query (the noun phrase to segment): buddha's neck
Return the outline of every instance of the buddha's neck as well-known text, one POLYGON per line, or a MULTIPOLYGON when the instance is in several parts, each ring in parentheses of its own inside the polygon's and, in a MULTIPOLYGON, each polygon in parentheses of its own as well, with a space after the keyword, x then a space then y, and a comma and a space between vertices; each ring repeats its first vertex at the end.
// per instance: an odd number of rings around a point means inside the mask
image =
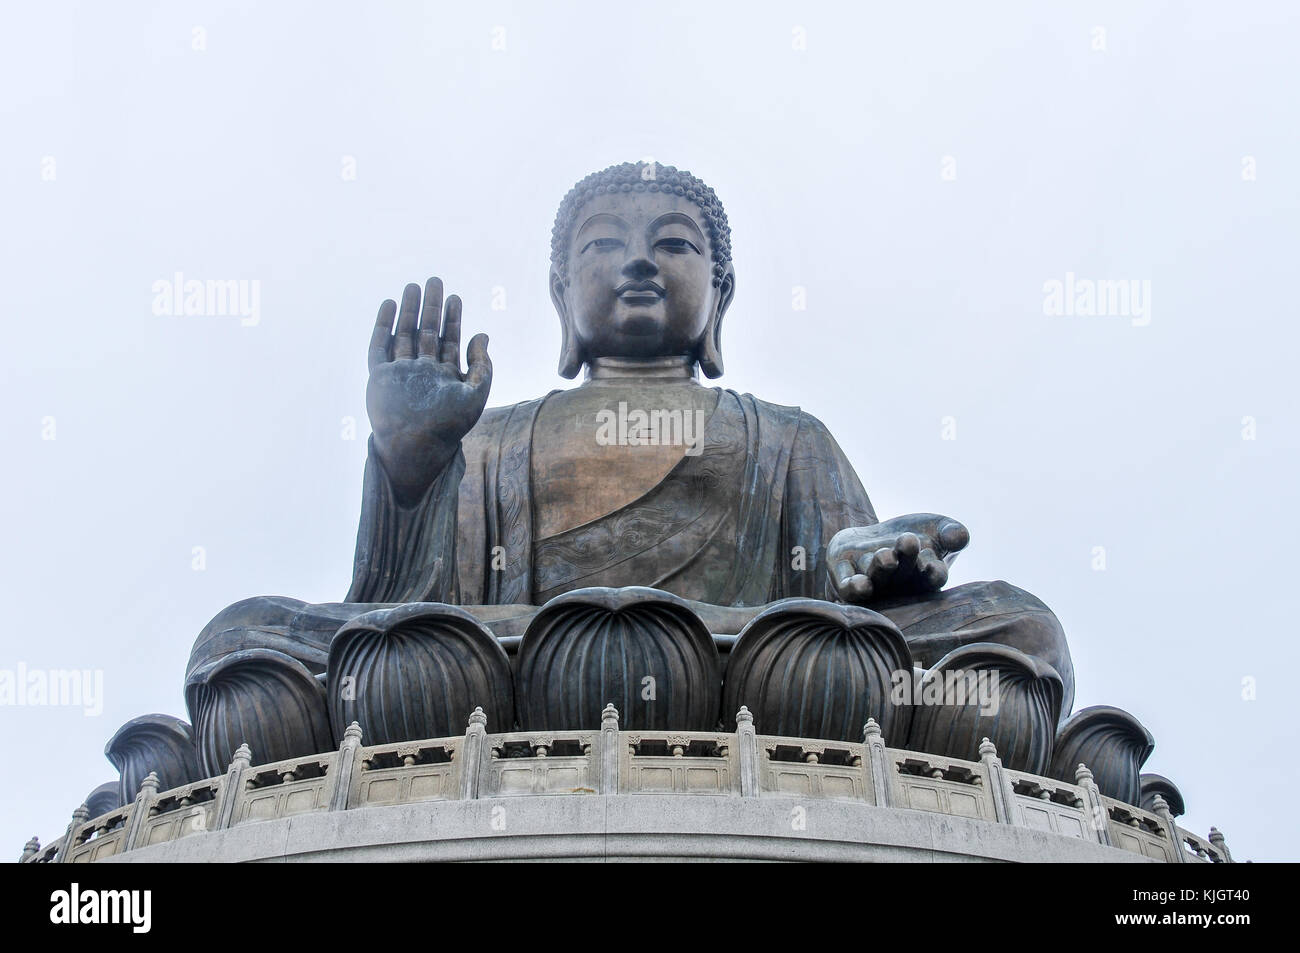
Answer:
POLYGON ((588 363, 586 371, 586 384, 597 384, 613 382, 698 382, 698 364, 693 356, 671 355, 648 358, 598 357, 588 363))

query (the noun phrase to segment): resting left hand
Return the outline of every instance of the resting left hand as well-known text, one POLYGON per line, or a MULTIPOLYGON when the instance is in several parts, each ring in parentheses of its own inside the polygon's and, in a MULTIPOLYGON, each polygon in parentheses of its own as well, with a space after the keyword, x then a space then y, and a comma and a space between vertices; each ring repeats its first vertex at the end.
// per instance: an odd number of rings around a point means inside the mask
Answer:
POLYGON ((840 531, 829 541, 828 560, 832 581, 840 600, 861 605, 898 596, 919 595, 940 590, 947 582, 949 565, 969 542, 970 534, 966 527, 956 520, 935 514, 911 514, 866 527, 851 527, 840 531))

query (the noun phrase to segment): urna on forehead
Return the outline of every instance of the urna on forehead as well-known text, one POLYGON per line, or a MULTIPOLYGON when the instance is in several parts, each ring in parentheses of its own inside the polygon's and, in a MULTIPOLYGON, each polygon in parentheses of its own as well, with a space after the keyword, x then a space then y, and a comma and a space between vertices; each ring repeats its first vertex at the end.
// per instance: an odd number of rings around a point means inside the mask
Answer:
POLYGON ((552 234, 552 265, 561 278, 566 277, 569 241, 584 207, 595 198, 612 194, 663 193, 679 196, 690 202, 698 209, 700 225, 709 238, 714 266, 714 284, 720 284, 726 263, 731 261, 730 229, 724 209, 714 190, 689 172, 652 161, 614 165, 589 175, 576 184, 563 199, 558 210, 552 234))

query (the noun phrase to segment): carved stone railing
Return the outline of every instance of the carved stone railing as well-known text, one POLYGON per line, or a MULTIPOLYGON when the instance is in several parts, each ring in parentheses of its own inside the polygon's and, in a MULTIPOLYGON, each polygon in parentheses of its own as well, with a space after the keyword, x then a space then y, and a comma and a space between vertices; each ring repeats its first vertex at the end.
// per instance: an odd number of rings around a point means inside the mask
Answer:
POLYGON ((404 743, 396 743, 357 748, 356 763, 345 807, 366 807, 431 800, 458 799, 461 785, 461 762, 457 757, 464 739, 459 737, 404 743))
POLYGON ((986 738, 975 761, 886 747, 879 726, 870 719, 859 742, 830 741, 756 734, 753 718, 743 706, 736 717, 736 732, 620 731, 617 711, 607 705, 598 730, 489 733, 482 709, 476 709, 463 736, 364 746, 356 722, 348 728, 338 751, 254 766, 249 748, 241 745, 225 774, 159 792, 157 775, 149 774, 133 802, 92 819, 81 805, 63 837, 42 848, 33 838, 19 859, 25 863, 82 863, 227 828, 308 813, 363 809, 420 802, 543 795, 705 795, 748 798, 790 797, 834 800, 933 813, 1028 828, 1132 852, 1154 861, 1216 863, 1233 862, 1218 830, 1203 839, 1176 826, 1163 797, 1155 797, 1153 812, 1101 795, 1087 767, 1078 765, 1075 784, 1004 768, 993 745, 986 738))
POLYGON ((619 773, 619 793, 640 794, 686 794, 727 795, 739 793, 740 775, 731 751, 736 745, 736 734, 708 732, 660 732, 642 730, 631 733, 620 733, 622 745, 619 773))
POLYGON ((1180 862, 1177 829, 1153 813, 1108 797, 1103 797, 1107 821, 1107 832, 1110 845, 1124 849, 1166 862, 1180 862))
POLYGON ((72 834, 68 855, 68 862, 79 863, 90 862, 111 856, 124 850, 133 806, 129 805, 117 809, 87 822, 72 834))
POLYGON ((480 794, 489 797, 522 796, 537 794, 595 794, 600 789, 599 762, 592 758, 592 750, 597 741, 598 731, 582 732, 526 732, 491 735, 485 748, 489 753, 479 768, 484 774, 480 794))
POLYGON ((1014 795, 1014 808, 1018 814, 1018 823, 1029 828, 1101 843, 1097 818, 1101 814, 1093 810, 1090 792, 1084 785, 1029 775, 1022 772, 1007 771, 1014 795))
POLYGON ((1201 863, 1229 863, 1233 862, 1222 836, 1213 827, 1207 840, 1177 827, 1179 847, 1182 848, 1181 855, 1182 862, 1201 863))
POLYGON ((891 767, 892 806, 991 821, 999 821, 991 791, 994 782, 982 763, 895 749, 887 749, 888 762, 891 767))
POLYGON ((866 748, 863 743, 826 742, 775 736, 757 736, 757 743, 761 758, 759 768, 761 793, 874 802, 874 783, 870 773, 866 748))
POLYGON ((243 769, 241 786, 236 789, 235 803, 229 825, 327 810, 337 754, 331 753, 307 758, 295 758, 243 769))
POLYGON ((136 812, 138 832, 131 844, 123 844, 123 849, 132 849, 175 840, 212 829, 216 826, 217 797, 221 787, 222 778, 213 778, 190 783, 143 800, 138 799, 130 808, 136 812))

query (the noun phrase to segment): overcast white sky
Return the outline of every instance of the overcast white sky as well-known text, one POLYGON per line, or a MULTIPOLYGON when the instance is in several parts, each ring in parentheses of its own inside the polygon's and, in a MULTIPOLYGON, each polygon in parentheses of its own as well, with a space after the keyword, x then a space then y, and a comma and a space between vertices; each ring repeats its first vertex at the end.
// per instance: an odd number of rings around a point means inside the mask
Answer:
POLYGON ((9 335, 0 383, 4 446, 0 667, 103 671, 103 714, 58 707, 0 707, 0 854, 58 836, 86 792, 115 775, 101 748, 122 721, 154 710, 184 716, 182 673, 194 635, 224 605, 259 593, 335 602, 348 590, 365 452, 365 351, 378 302, 435 273, 464 298, 466 333, 490 333, 496 405, 537 396, 556 386, 559 331, 546 291, 550 228, 559 199, 579 177, 612 163, 650 156, 693 171, 716 189, 731 217, 738 293, 724 330, 725 387, 805 408, 826 422, 858 469, 881 517, 932 510, 965 520, 974 536, 952 582, 1002 577, 1041 596, 1065 624, 1078 673, 1077 707, 1110 703, 1135 713, 1158 739, 1147 769, 1172 777, 1189 802, 1182 825, 1202 835, 1217 824, 1238 859, 1296 859, 1300 834, 1282 805, 1297 783, 1295 581, 1296 396, 1300 7, 1292 3, 821 3, 797 12, 789 4, 137 3, 7 3, 0 41, 0 258, 9 335), (260 318, 155 315, 152 285, 174 276, 259 281, 260 318), (1046 315, 1044 283, 1076 279, 1151 282, 1147 315, 1046 315))

